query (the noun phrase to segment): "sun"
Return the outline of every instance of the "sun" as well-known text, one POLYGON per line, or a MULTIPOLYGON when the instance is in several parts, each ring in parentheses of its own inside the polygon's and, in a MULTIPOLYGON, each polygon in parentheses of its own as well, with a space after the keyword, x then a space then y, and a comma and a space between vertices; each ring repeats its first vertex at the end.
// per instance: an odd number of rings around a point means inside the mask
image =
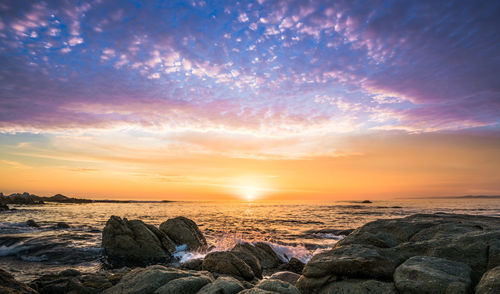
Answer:
POLYGON ((255 186, 240 186, 239 185, 237 194, 244 200, 247 200, 245 201, 250 202, 256 200, 260 195, 261 189, 255 186))

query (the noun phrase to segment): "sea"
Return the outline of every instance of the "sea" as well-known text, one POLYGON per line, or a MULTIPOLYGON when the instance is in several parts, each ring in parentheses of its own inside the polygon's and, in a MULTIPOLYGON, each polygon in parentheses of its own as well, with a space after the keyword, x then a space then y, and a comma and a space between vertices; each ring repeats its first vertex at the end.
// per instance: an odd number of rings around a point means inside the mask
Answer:
MULTIPOLYGON (((193 202, 137 203, 99 203, 75 204, 47 203, 43 205, 9 205, 13 210, 0 212, 0 268, 9 271, 19 280, 28 282, 44 274, 56 273, 68 268, 73 268, 85 272, 94 272, 103 268, 103 252, 101 248, 102 230, 110 216, 115 215, 132 219, 138 219, 157 226, 169 218, 184 216, 196 222, 214 251, 230 250, 236 243, 261 241, 270 244, 283 260, 295 257, 306 262, 315 254, 331 247, 346 236, 337 233, 338 230, 353 229, 378 219, 399 218, 419 213, 451 213, 481 215, 500 217, 500 199, 483 199, 445 198, 440 199, 401 199, 363 203, 358 201, 302 202, 193 202), (40 227, 29 227, 25 222, 30 219, 34 220, 40 227), (70 228, 57 228, 59 221, 68 224, 70 228)), ((175 255, 175 265, 193 258, 204 257, 201 253, 185 251, 185 246, 179 246, 175 255)))

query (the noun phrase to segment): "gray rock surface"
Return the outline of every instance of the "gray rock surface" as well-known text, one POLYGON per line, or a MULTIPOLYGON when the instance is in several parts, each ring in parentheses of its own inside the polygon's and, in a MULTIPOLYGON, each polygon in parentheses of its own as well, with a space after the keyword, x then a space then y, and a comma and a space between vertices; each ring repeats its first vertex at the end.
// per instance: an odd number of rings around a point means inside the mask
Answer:
POLYGON ((316 294, 367 294, 371 293, 396 294, 398 293, 395 288, 393 283, 388 282, 384 282, 376 280, 359 280, 353 279, 351 280, 344 280, 336 282, 330 283, 319 292, 316 292, 316 294))
POLYGON ((394 282, 396 287, 400 293, 465 293, 469 293, 471 289, 471 270, 469 266, 463 263, 455 262, 440 258, 424 256, 416 256, 407 260, 396 269, 394 275, 394 282))
POLYGON ((268 244, 262 242, 258 242, 254 244, 246 243, 241 243, 236 245, 231 251, 234 252, 240 252, 252 255, 256 257, 259 261, 263 269, 267 269, 276 268, 280 265, 284 263, 278 256, 274 251, 268 244))
POLYGON ((220 274, 243 278, 245 280, 250 281, 254 279, 255 277, 251 267, 231 252, 213 252, 206 255, 203 261, 202 265, 202 269, 208 271, 220 274))
POLYGON ((37 294, 38 292, 31 288, 27 285, 16 280, 14 278, 11 274, 1 269, 0 270, 0 293, 5 294, 37 294))
POLYGON ((291 284, 281 280, 275 279, 266 279, 261 281, 254 287, 264 290, 269 291, 274 293, 287 294, 300 294, 299 290, 294 286, 291 284))
POLYGON ((500 293, 500 266, 498 266, 492 269, 491 269, 484 274, 476 288, 476 294, 496 294, 500 293))
POLYGON ((164 262, 168 262, 175 249, 175 245, 164 235, 139 220, 132 220, 122 219, 116 216, 112 216, 107 222, 102 234, 102 246, 109 261, 112 265, 117 266, 129 265, 132 266, 141 266, 153 263, 164 262))
POLYGON ((166 235, 178 245, 186 244, 189 251, 202 251, 207 249, 207 243, 205 237, 199 229, 195 222, 187 218, 183 217, 175 217, 177 218, 169 219, 160 225, 160 231, 164 232, 166 235))
POLYGON ((206 285, 197 292, 197 294, 235 294, 245 289, 241 282, 234 278, 230 277, 219 277, 212 283, 206 285))
POLYGON ((207 284, 211 283, 214 280, 206 276, 191 276, 175 279, 162 286, 155 291, 154 294, 180 294, 178 293, 187 294, 194 294, 198 292, 201 288, 207 284))
POLYGON ((289 271, 294 272, 298 274, 301 274, 303 269, 305 265, 303 262, 296 258, 292 257, 286 264, 283 264, 278 267, 279 270, 284 271, 289 271))
POLYGON ((297 281, 300 277, 300 275, 296 273, 288 271, 281 271, 279 272, 273 273, 270 277, 270 279, 275 279, 290 283, 290 284, 295 285, 297 281))

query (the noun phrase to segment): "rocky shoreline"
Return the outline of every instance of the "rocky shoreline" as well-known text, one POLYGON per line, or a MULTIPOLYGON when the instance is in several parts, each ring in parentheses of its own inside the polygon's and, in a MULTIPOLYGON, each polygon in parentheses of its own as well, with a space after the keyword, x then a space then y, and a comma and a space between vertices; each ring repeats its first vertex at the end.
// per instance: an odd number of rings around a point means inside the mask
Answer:
POLYGON ((381 220, 371 222, 355 230, 329 250, 317 254, 305 265, 294 257, 284 261, 267 243, 240 243, 228 251, 214 251, 207 243, 206 239, 193 221, 183 217, 169 219, 157 227, 138 220, 129 220, 114 216, 109 219, 102 233, 102 244, 105 256, 104 267, 96 273, 81 273, 71 268, 56 275, 43 275, 27 284, 19 283, 7 272, 0 270, 0 293, 226 293, 281 293, 285 294, 340 293, 500 293, 500 218, 468 215, 439 214, 419 214, 399 219, 381 220), (200 253, 201 258, 189 260, 180 264, 171 265, 180 249, 200 253))

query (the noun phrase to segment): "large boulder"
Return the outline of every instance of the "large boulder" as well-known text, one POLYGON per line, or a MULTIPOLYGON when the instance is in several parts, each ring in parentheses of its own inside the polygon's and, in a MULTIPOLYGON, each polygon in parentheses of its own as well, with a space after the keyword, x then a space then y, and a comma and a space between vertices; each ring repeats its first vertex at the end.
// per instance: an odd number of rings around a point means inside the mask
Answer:
POLYGON ((276 279, 266 279, 261 281, 254 287, 260 289, 274 293, 287 294, 300 294, 299 290, 294 286, 284 281, 276 279))
POLYGON ((286 264, 283 264, 278 267, 279 270, 284 271, 290 271, 299 274, 301 274, 303 269, 305 265, 303 262, 296 258, 292 257, 286 264))
POLYGON ((279 280, 295 285, 297 281, 300 277, 300 275, 294 272, 286 271, 282 271, 274 273, 270 276, 270 279, 275 279, 279 280))
POLYGON ((469 293, 471 289, 471 270, 469 266, 463 263, 455 262, 440 258, 424 256, 414 256, 396 268, 394 275, 394 282, 396 287, 400 293, 469 293))
POLYGON ((119 282, 114 286, 105 290, 103 294, 138 294, 161 293, 195 293, 204 285, 213 280, 209 273, 203 272, 186 271, 173 268, 169 268, 159 265, 154 265, 144 268, 137 268, 124 275, 119 282), (173 289, 181 291, 181 292, 171 292, 175 290, 173 289), (179 279, 183 279, 177 282, 171 283, 179 279), (182 292, 183 291, 192 291, 190 292, 182 292))
POLYGON ((247 252, 241 251, 231 251, 234 255, 241 259, 247 264, 250 266, 256 278, 262 279, 262 267, 259 260, 254 255, 247 252))
POLYGON ((197 292, 197 294, 235 294, 245 289, 241 282, 234 278, 221 276, 222 277, 217 278, 214 282, 206 285, 197 292))
POLYGON ((109 262, 115 266, 142 266, 154 263, 159 263, 168 262, 171 258, 173 252, 175 252, 175 246, 169 238, 158 230, 154 230, 154 227, 147 225, 139 220, 132 220, 122 219, 116 216, 111 216, 107 222, 102 234, 102 246, 109 262))
POLYGON ((251 267, 231 252, 213 252, 206 255, 203 261, 202 265, 202 269, 207 271, 224 275, 228 275, 239 278, 249 281, 253 280, 255 277, 251 267))
POLYGON ((486 272, 481 279, 476 288, 476 294, 496 294, 500 293, 500 266, 498 266, 486 272))
POLYGON ((177 218, 169 219, 160 225, 160 231, 164 232, 164 233, 178 245, 187 245, 188 250, 195 251, 204 251, 207 247, 207 242, 204 236, 194 221, 184 217, 175 217, 177 218))
POLYGON ((0 270, 0 293, 5 294, 37 294, 38 292, 33 289, 25 284, 17 281, 14 278, 11 274, 1 269, 0 270))
POLYGON ((95 293, 100 293, 113 285, 110 279, 112 274, 105 272, 89 273, 83 274, 76 270, 72 269, 68 269, 56 274, 51 274, 43 275, 29 283, 29 286, 36 290, 41 294, 72 293, 84 293, 88 294, 95 293))
POLYGON ((279 257, 276 253, 268 244, 262 242, 258 242, 254 244, 246 243, 241 243, 236 245, 231 251, 234 252, 239 252, 255 256, 259 261, 263 269, 269 269, 276 268, 284 263, 279 257))
POLYGON ((330 285, 343 280, 362 279, 372 279, 392 281, 395 267, 416 256, 425 256, 442 258, 451 262, 462 263, 470 267, 470 282, 469 287, 473 288, 479 281, 485 272, 500 263, 500 218, 491 217, 437 213, 432 215, 426 214, 419 214, 399 219, 379 220, 367 224, 357 229, 343 240, 339 241, 333 249, 314 256, 305 266, 297 285, 303 293, 320 293, 330 285))

